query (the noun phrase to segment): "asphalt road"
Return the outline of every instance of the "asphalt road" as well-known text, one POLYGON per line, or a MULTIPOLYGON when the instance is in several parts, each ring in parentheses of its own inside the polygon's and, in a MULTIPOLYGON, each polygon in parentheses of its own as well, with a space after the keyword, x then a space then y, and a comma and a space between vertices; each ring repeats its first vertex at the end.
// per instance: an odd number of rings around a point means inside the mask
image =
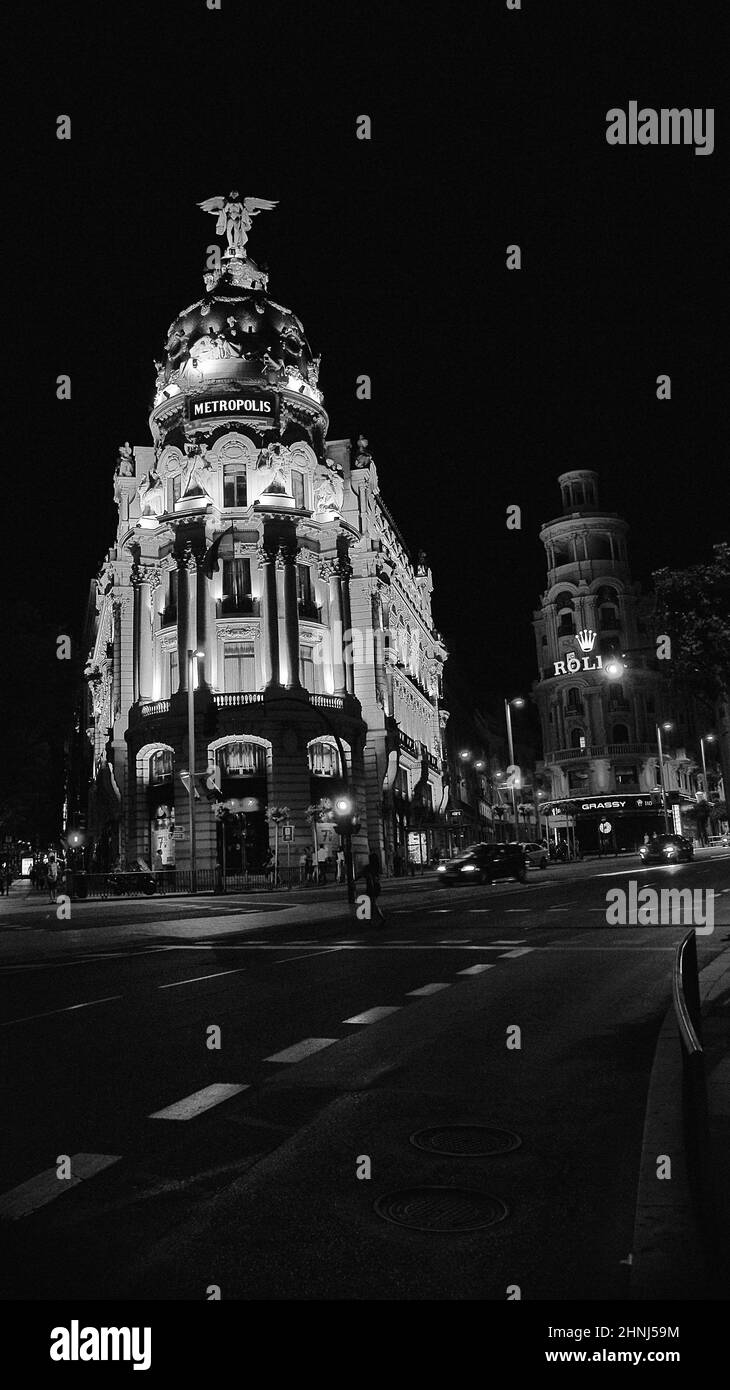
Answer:
POLYGON ((529 1299, 622 1298, 626 1295, 646 1094, 657 1033, 668 1004, 672 953, 686 926, 608 927, 605 892, 634 878, 643 886, 714 889, 715 931, 698 939, 702 965, 727 945, 730 916, 730 856, 725 852, 673 869, 642 870, 634 863, 611 861, 531 873, 528 883, 443 890, 432 881, 389 885, 383 897, 388 923, 380 929, 347 919, 332 890, 253 899, 84 904, 69 923, 57 924, 44 903, 5 903, 0 921, 0 1033, 4 1130, 0 1174, 4 1298, 205 1298, 213 1285, 228 1299, 501 1299, 515 1283, 529 1299), (477 1137, 481 1125, 518 1137, 510 1151, 480 1156, 457 1151, 477 1137), (410 1138, 423 1128, 460 1126, 451 1155, 415 1147, 410 1138), (407 1229, 374 1210, 377 1202, 420 1225, 456 1223, 458 1230, 407 1229), (61 1155, 69 1157, 71 1180, 56 1176, 61 1155), (469 1230, 477 1212, 493 1223, 469 1230), (220 1048, 210 1048, 211 1028, 220 1029, 220 1048), (411 1189, 442 1188, 426 1200, 411 1189))

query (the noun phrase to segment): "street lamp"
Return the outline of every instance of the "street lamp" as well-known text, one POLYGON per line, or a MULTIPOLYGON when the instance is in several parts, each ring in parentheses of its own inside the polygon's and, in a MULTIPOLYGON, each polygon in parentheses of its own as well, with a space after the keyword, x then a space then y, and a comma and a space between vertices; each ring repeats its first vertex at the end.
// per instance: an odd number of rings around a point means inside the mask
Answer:
POLYGON ((191 893, 195 894, 197 889, 195 810, 195 785, 194 781, 195 765, 194 689, 197 673, 196 661, 204 656, 204 651, 188 649, 187 655, 188 663, 188 745, 189 774, 188 792, 189 802, 190 838, 191 893))
MULTIPOLYGON (((511 707, 520 708, 526 704, 523 697, 516 697, 510 700, 505 698, 504 703, 507 732, 508 742, 509 762, 514 768, 514 755, 511 716, 511 707)), ((513 813, 515 828, 515 840, 518 836, 515 776, 513 772, 511 792, 512 790, 513 813)))
POLYGON ((709 790, 705 751, 704 746, 705 742, 711 742, 716 740, 715 734, 707 734, 700 737, 700 743, 703 772, 704 788, 706 797, 709 804, 709 790))
POLYGON ((658 722, 656 725, 656 730, 659 758, 660 783, 661 787, 662 803, 665 833, 669 833, 669 827, 663 761, 664 756, 661 735, 661 728, 667 731, 674 727, 672 723, 667 721, 660 726, 658 722))

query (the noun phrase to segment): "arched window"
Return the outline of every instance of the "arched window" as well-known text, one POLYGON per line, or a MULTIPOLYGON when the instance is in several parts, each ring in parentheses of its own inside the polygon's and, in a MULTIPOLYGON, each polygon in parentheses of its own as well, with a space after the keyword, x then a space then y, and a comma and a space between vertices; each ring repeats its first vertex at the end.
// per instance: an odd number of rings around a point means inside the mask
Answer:
POLYGON ((217 752, 223 775, 227 777, 263 776, 266 772, 266 751, 263 745, 244 740, 236 740, 221 747, 217 752))
POLYGON ((580 688, 575 686, 569 688, 567 694, 566 706, 568 712, 583 712, 582 694, 580 688))
POLYGON ((611 740, 615 744, 625 744, 629 742, 629 732, 626 725, 621 723, 613 726, 611 740))
POLYGON ((564 591, 558 595, 555 601, 558 618, 558 636, 574 635, 575 630, 573 610, 573 597, 570 592, 564 591))
POLYGON ((587 558, 590 560, 607 560, 611 559, 611 546, 608 534, 592 534, 586 537, 587 558))
POLYGON ((573 486, 573 502, 574 506, 581 507, 584 505, 584 499, 583 486, 579 483, 575 483, 573 486))
POLYGON ((571 731, 570 740, 570 747, 576 749, 581 748, 585 748, 586 742, 584 731, 581 728, 577 727, 571 731))
POLYGON ((172 749, 161 749, 151 756, 149 762, 149 784, 154 785, 172 780, 174 756, 172 749))
POLYGON ((598 616, 598 625, 600 630, 610 630, 619 628, 619 597, 617 591, 610 586, 601 586, 596 595, 596 608, 598 616))
POLYGON ((341 775, 339 751, 335 743, 325 738, 312 741, 308 747, 308 756, 310 772, 313 776, 332 777, 337 777, 341 775))

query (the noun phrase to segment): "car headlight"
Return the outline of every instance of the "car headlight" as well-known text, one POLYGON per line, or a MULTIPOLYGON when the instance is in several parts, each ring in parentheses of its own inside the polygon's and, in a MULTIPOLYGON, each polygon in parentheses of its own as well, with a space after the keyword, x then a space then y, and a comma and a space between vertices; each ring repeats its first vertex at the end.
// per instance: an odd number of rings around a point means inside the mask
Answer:
POLYGON ((467 873, 476 872, 478 867, 474 864, 467 864, 462 867, 461 872, 467 873))
POLYGON ((446 866, 442 864, 438 864, 436 872, 445 872, 446 868, 446 866))

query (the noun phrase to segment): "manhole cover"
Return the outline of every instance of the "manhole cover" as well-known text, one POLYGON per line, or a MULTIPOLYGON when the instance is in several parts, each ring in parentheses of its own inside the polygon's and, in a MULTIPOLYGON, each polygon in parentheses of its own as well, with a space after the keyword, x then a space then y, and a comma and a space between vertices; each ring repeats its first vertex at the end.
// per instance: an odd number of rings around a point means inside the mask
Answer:
POLYGON ((503 1154, 519 1148, 522 1142, 520 1137, 512 1132, 488 1126, 473 1124, 433 1127, 418 1131, 410 1136, 410 1141, 416 1148, 429 1152, 451 1156, 479 1157, 503 1154))
POLYGON ((440 1186, 401 1189, 379 1197, 374 1204, 376 1212, 385 1220, 411 1229, 429 1232, 461 1232, 475 1230, 490 1226, 504 1219, 508 1213, 507 1207, 500 1199, 478 1191, 440 1186))

